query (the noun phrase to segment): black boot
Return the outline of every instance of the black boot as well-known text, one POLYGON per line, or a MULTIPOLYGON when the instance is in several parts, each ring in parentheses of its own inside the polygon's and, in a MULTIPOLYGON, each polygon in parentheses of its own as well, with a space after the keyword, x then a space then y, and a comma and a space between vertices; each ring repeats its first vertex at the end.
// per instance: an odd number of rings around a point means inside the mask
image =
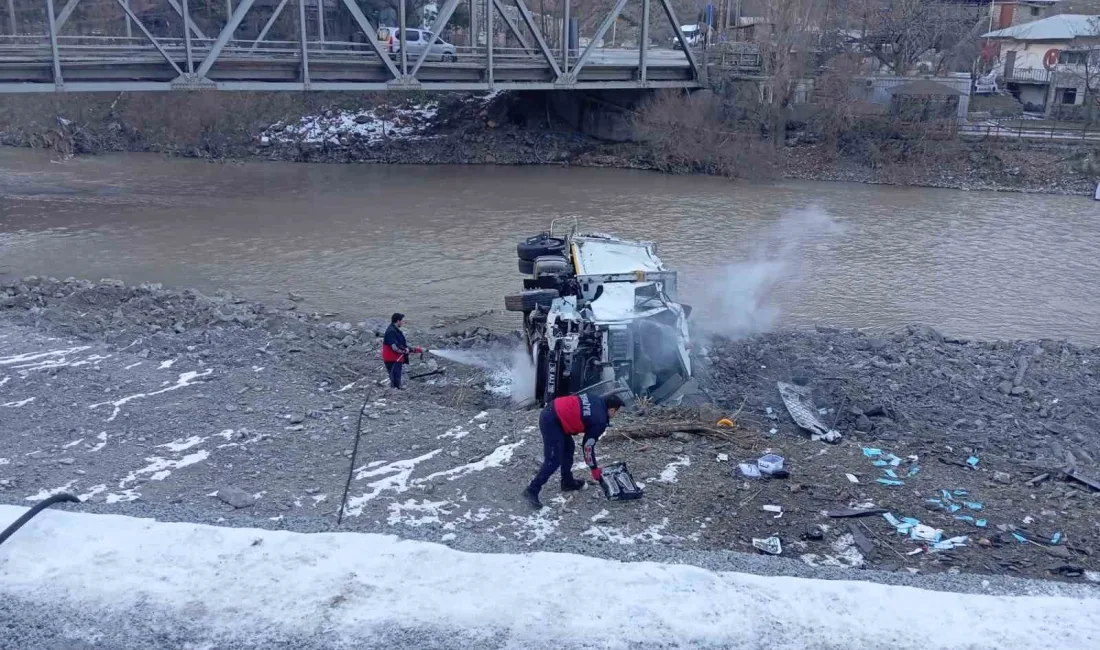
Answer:
POLYGON ((525 499, 531 506, 534 510, 540 510, 543 506, 539 498, 538 491, 534 491, 529 487, 524 490, 523 494, 525 499))
POLYGON ((586 482, 582 480, 578 480, 571 477, 570 478, 561 480, 561 488, 562 492, 576 491, 582 489, 586 486, 586 482))

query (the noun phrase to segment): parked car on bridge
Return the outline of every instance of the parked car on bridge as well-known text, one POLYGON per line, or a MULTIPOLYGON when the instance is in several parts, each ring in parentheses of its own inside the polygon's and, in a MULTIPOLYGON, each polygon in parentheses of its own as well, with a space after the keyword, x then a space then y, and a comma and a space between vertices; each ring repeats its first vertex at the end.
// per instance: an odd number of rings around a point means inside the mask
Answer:
MULTIPOLYGON (((703 26, 696 24, 691 25, 681 25, 680 28, 689 47, 696 47, 702 44, 704 32, 703 26)), ((681 49, 681 44, 675 35, 672 38, 672 47, 675 49, 681 49)))
MULTIPOLYGON (((457 61, 457 52, 455 46, 434 35, 430 31, 413 28, 405 28, 405 40, 408 56, 414 59, 420 56, 423 51, 431 45, 428 59, 449 62, 457 61)), ((398 28, 383 27, 379 29, 379 40, 388 44, 389 52, 395 55, 400 54, 401 46, 398 28)))

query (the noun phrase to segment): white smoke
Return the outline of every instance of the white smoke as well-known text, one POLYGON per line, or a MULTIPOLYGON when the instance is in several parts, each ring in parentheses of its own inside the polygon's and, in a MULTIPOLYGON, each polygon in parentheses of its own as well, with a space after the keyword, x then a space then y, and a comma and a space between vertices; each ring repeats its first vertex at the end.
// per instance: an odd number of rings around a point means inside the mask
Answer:
POLYGON ((488 377, 486 389, 494 394, 510 397, 513 402, 519 404, 533 397, 535 388, 535 366, 522 345, 510 350, 499 348, 484 350, 460 350, 456 349, 430 350, 431 354, 454 362, 479 368, 485 370, 488 377))
POLYGON ((790 291, 804 275, 805 250, 810 245, 843 232, 842 227, 820 208, 812 207, 787 214, 744 247, 747 259, 721 267, 706 269, 690 273, 694 290, 689 292, 689 303, 695 307, 691 323, 705 336, 720 336, 739 339, 772 329, 781 315, 782 298, 780 288, 790 291))

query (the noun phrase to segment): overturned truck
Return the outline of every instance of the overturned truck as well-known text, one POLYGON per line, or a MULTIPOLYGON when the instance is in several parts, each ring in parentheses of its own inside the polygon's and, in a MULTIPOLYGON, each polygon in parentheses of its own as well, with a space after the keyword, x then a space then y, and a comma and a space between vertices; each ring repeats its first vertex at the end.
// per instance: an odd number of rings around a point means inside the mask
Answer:
POLYGON ((525 275, 522 293, 506 296, 505 309, 522 313, 525 342, 537 373, 533 397, 541 406, 559 396, 591 392, 604 394, 615 392, 627 399, 654 403, 680 401, 690 384, 692 372, 687 321, 691 308, 677 301, 677 273, 667 270, 658 257, 654 243, 629 241, 602 234, 579 234, 575 218, 567 223, 555 219, 550 230, 518 243, 519 271, 525 275))

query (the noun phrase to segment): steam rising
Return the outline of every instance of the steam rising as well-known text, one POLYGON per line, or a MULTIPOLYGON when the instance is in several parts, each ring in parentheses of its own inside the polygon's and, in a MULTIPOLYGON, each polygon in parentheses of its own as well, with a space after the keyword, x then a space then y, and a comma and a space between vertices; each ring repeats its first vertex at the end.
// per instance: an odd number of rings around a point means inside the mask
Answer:
POLYGON ((509 351, 502 348, 475 351, 451 349, 431 350, 430 354, 461 364, 477 367, 486 371, 488 378, 486 389, 495 394, 510 397, 513 403, 520 403, 534 396, 535 384, 535 369, 532 361, 523 347, 519 346, 509 351))
POLYGON ((704 336, 721 336, 733 339, 743 338, 772 329, 781 315, 781 287, 788 288, 805 277, 803 264, 806 247, 826 237, 842 233, 842 227, 820 208, 812 207, 787 214, 748 244, 748 260, 691 274, 695 290, 691 292, 691 301, 697 309, 691 320, 704 336))

